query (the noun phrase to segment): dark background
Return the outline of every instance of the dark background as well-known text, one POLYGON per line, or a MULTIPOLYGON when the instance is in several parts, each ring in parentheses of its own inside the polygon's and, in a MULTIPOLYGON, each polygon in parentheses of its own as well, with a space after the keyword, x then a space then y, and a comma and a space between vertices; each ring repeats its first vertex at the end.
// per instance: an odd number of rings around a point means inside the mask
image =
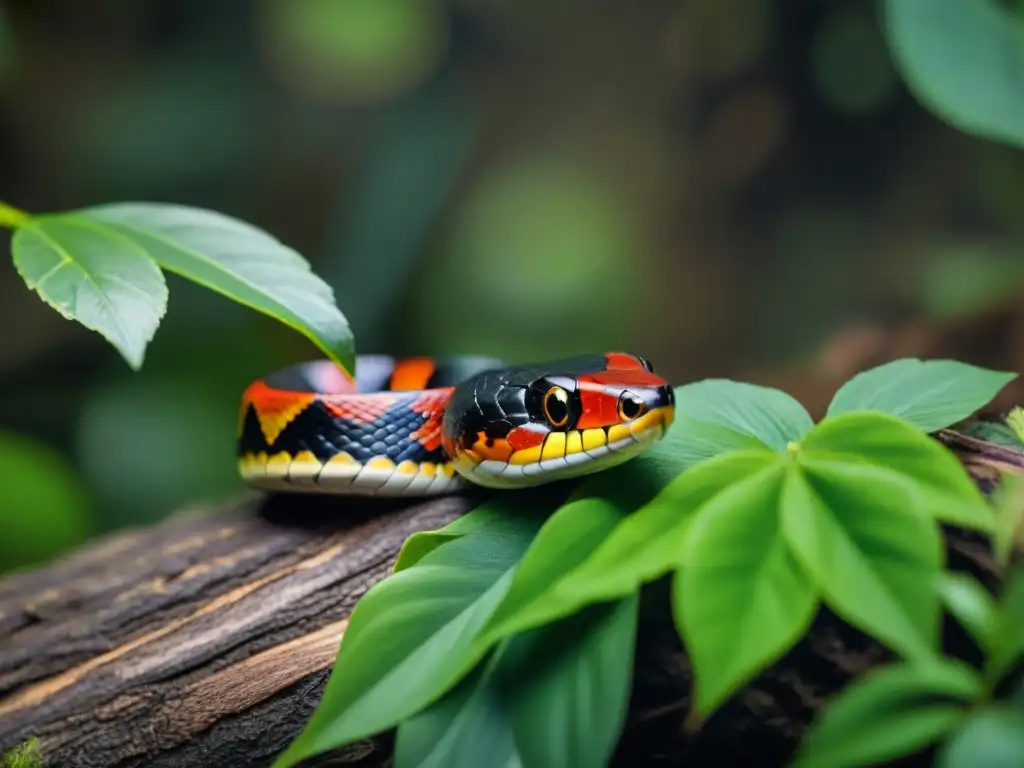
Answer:
MULTIPOLYGON (((212 208, 254 223, 301 251, 334 289, 362 352, 495 354, 516 362, 622 347, 646 355, 675 382, 785 364, 809 354, 842 328, 866 319, 945 318, 997 301, 1020 287, 1024 153, 953 130, 913 99, 894 68, 873 3, 857 0, 546 0, 344 0, 27 0, 0 4, 0 199, 36 213, 122 200, 165 201, 212 208)), ((5 260, 0 285, 0 571, 40 561, 106 529, 149 522, 185 505, 213 502, 240 491, 233 451, 238 396, 249 380, 317 352, 302 336, 254 312, 169 275, 170 308, 138 374, 103 339, 44 306, 5 260)))

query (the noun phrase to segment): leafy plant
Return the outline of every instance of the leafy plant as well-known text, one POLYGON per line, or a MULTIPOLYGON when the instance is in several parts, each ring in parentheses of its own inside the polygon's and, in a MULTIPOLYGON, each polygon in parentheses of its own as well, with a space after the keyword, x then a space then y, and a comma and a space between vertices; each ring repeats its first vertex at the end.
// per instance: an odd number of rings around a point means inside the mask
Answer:
POLYGON ((177 205, 150 203, 119 203, 54 214, 31 215, 0 202, 0 225, 13 229, 12 249, 15 266, 29 288, 65 317, 103 335, 135 370, 142 366, 146 349, 166 311, 168 293, 162 270, 173 272, 274 318, 304 334, 331 359, 350 372, 354 370, 354 341, 346 320, 335 304, 332 289, 311 271, 307 260, 263 231, 220 213, 177 205))
MULTIPOLYGON (((995 514, 953 456, 927 434, 957 422, 985 404, 1014 376, 950 361, 900 360, 858 375, 838 391, 824 420, 818 424, 785 392, 732 381, 708 380, 676 388, 677 419, 666 438, 634 462, 575 483, 500 495, 442 530, 413 535, 405 544, 392 576, 371 589, 354 611, 322 702, 304 731, 277 761, 279 766, 397 727, 396 765, 480 765, 483 760, 584 768, 606 765, 615 747, 629 699, 640 588, 669 575, 674 620, 695 667, 694 716, 705 717, 795 644, 822 605, 908 659, 888 677, 872 678, 829 711, 809 749, 847 761, 872 752, 897 754, 958 730, 948 749, 950 762, 982 734, 1008 727, 1005 710, 975 708, 1020 656, 1016 630, 971 587, 947 581, 941 594, 933 588, 944 574, 939 524, 955 524, 993 535, 1005 560, 1019 522, 1019 495, 1007 490, 995 514), (902 741, 875 737, 837 748, 841 726, 878 697, 902 689, 946 697, 935 711, 907 713, 902 741), (936 655, 942 598, 989 649, 991 668, 980 676, 936 655)), ((293 326, 349 371, 355 362, 352 336, 328 289, 299 255, 258 229, 216 213, 171 205, 119 204, 35 217, 0 204, 0 222, 14 229, 13 260, 28 285, 61 313, 104 335, 136 369, 167 307, 163 270, 173 271, 293 326)))
POLYGON ((400 765, 434 766, 529 765, 561 766, 602 765, 608 761, 625 718, 630 687, 638 602, 635 596, 616 602, 592 607, 569 618, 500 642, 484 663, 438 702, 398 726, 395 761, 400 765))
POLYGON ((903 360, 862 373, 838 391, 826 418, 816 425, 800 404, 779 390, 719 379, 676 387, 677 419, 665 439, 629 464, 569 485, 523 493, 503 494, 439 531, 417 534, 407 540, 392 576, 371 589, 356 609, 320 705, 303 732, 277 761, 278 768, 397 726, 396 765, 606 765, 617 738, 628 699, 638 595, 643 584, 670 576, 674 620, 695 668, 695 717, 705 717, 798 641, 822 605, 900 654, 914 668, 938 668, 932 686, 955 686, 954 674, 937 662, 941 600, 934 586, 944 573, 941 523, 995 534, 998 517, 953 455, 927 432, 952 425, 992 399, 1015 376, 948 361, 903 360))
POLYGON ((985 654, 985 663, 980 671, 954 659, 937 656, 929 659, 895 664, 877 670, 856 681, 831 702, 801 746, 795 768, 844 768, 893 760, 939 743, 937 766, 944 768, 963 768, 980 765, 997 768, 1019 765, 1024 751, 1024 713, 1019 666, 1024 659, 1024 570, 1014 569, 998 604, 974 578, 946 573, 937 584, 947 609, 972 635, 985 654), (995 693, 1008 684, 1015 697, 995 693))

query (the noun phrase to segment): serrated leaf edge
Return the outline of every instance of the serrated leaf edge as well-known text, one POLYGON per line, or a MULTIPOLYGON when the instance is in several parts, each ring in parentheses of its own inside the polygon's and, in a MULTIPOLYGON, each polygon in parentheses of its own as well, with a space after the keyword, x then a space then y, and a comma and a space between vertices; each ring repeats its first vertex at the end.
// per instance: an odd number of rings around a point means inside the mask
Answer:
MULTIPOLYGON (((141 370, 147 349, 166 314, 169 294, 164 276, 159 266, 146 250, 130 239, 121 234, 95 224, 90 227, 73 215, 65 214, 54 214, 34 217, 23 223, 15 233, 15 239, 23 231, 37 236, 58 253, 62 260, 33 283, 27 278, 16 254, 11 255, 16 271, 30 290, 65 319, 76 323, 101 336, 117 350, 133 370, 141 370), (38 226, 41 221, 59 221, 65 224, 80 226, 123 241, 155 266, 162 290, 158 299, 159 305, 153 330, 149 333, 137 355, 124 342, 126 330, 119 312, 106 299, 106 294, 89 274, 71 254, 38 226), (50 300, 41 289, 45 281, 68 265, 78 266, 86 282, 92 285, 104 300, 104 304, 114 319, 121 339, 116 340, 92 323, 86 322, 59 304, 50 300)), ((119 284, 146 294, 142 290, 120 279, 119 284)))

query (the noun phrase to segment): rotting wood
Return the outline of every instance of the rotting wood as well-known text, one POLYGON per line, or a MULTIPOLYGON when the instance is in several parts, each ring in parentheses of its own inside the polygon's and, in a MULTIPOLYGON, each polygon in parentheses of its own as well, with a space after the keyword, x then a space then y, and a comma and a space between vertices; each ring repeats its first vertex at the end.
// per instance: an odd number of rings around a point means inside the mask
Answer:
MULTIPOLYGON (((156 767, 251 768, 268 765, 301 728, 317 704, 351 609, 366 590, 387 574, 405 538, 413 532, 440 527, 471 508, 479 498, 454 497, 402 506, 303 496, 249 497, 221 508, 180 514, 158 525, 106 538, 45 568, 0 580, 0 754, 35 735, 48 765, 72 768, 156 767)), ((616 765, 709 766, 740 764, 755 758, 760 766, 785 765, 804 728, 827 698, 853 677, 890 658, 884 649, 824 611, 806 638, 696 731, 684 727, 689 702, 690 668, 665 610, 666 584, 650 587, 638 644, 635 689, 616 765)), ((1024 469, 1022 453, 948 435, 944 438, 987 491, 1000 471, 1024 469)), ((998 584, 988 545, 976 536, 950 530, 947 541, 951 567, 973 573, 994 590, 998 584)), ((312 764, 388 765, 391 742, 387 735, 359 743, 312 764)), ((952 623, 946 636, 948 650, 969 659, 976 650, 952 623)))

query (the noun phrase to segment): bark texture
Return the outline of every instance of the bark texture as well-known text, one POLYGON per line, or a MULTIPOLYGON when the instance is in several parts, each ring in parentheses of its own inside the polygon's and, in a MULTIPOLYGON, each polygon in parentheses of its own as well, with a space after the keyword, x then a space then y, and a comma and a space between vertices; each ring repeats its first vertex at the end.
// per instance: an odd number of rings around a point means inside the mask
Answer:
MULTIPOLYGON (((34 736, 47 765, 74 768, 154 767, 253 768, 269 765, 307 720, 319 699, 351 609, 370 586, 387 574, 405 538, 415 531, 443 526, 475 505, 477 497, 456 497, 404 506, 299 496, 249 497, 219 509, 187 511, 153 527, 112 536, 43 569, 0 579, 0 754, 34 736)), ((699 728, 686 726, 691 674, 684 653, 665 609, 666 584, 652 584, 642 620, 630 717, 614 762, 624 766, 720 766, 752 760, 763 766, 785 765, 801 734, 823 702, 851 679, 888 658, 884 649, 824 611, 798 646, 699 728)), ((1020 453, 949 433, 943 441, 957 451, 986 490, 1001 471, 1021 471, 1020 453)), ((947 532, 951 567, 973 573, 995 590, 997 574, 986 542, 959 531, 947 532)), ((388 765, 391 745, 386 736, 354 745, 315 764, 388 765)), ((965 636, 951 625, 946 637, 950 651, 969 660, 976 652, 965 636)))
POLYGON ((441 527, 472 507, 470 498, 451 498, 402 508, 305 497, 276 496, 265 501, 255 496, 218 510, 185 512, 157 526, 110 537, 45 569, 0 580, 0 754, 32 736, 39 737, 41 755, 53 766, 222 766, 234 768, 268 765, 303 725, 317 703, 352 608, 369 587, 386 575, 405 538, 415 531, 441 527))

